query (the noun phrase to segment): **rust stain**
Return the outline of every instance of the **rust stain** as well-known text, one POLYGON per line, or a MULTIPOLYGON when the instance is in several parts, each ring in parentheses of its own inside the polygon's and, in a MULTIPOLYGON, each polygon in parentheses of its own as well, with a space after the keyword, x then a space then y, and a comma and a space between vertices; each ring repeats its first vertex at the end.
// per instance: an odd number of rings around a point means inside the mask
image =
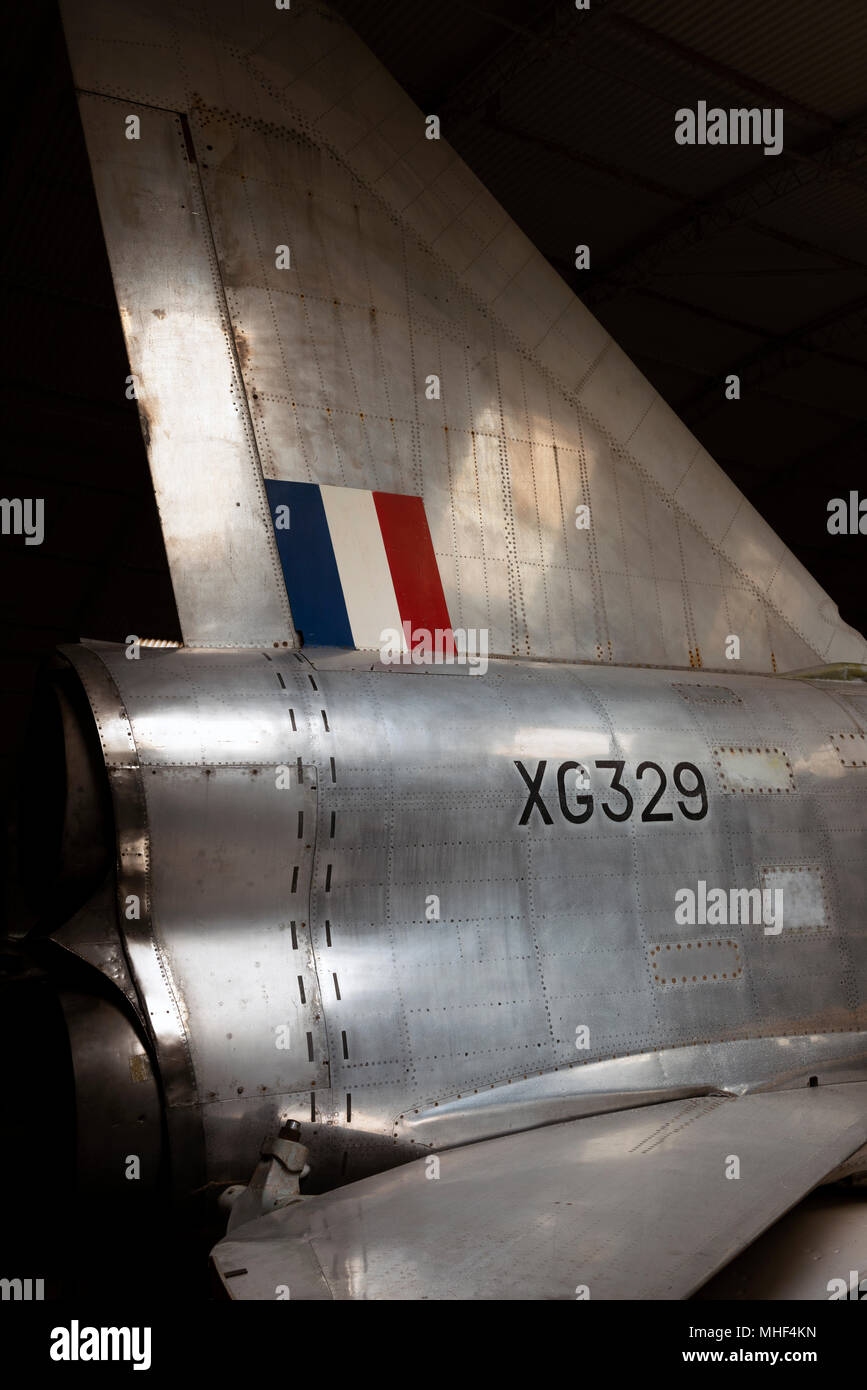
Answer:
POLYGON ((139 399, 138 403, 138 410, 142 432, 146 449, 149 450, 151 442, 151 422, 148 410, 139 399))
POLYGON ((240 330, 236 330, 234 334, 235 345, 239 363, 242 374, 246 375, 249 369, 252 355, 252 349, 246 334, 240 330))

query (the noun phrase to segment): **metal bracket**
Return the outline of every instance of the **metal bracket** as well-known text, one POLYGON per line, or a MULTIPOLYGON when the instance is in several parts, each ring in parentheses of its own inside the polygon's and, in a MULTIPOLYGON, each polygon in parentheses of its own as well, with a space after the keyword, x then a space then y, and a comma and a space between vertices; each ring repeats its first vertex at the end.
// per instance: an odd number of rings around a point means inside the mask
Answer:
POLYGON ((282 1126, 278 1135, 267 1137, 262 1143, 259 1162, 248 1185, 239 1189, 232 1202, 227 1227, 228 1231, 300 1198, 300 1180, 310 1170, 307 1163, 308 1149, 298 1141, 301 1128, 299 1122, 290 1119, 282 1126))

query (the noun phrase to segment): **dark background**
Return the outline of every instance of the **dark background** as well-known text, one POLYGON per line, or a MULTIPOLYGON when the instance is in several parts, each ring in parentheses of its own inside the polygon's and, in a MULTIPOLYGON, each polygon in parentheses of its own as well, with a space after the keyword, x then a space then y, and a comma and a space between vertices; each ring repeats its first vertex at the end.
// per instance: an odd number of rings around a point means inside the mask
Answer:
MULTIPOLYGON (((859 566, 863 538, 827 534, 827 501, 867 484, 867 6, 863 0, 592 0, 591 11, 576 13, 571 0, 543 3, 398 0, 337 0, 337 7, 449 140, 839 605, 845 620, 867 631, 867 599, 859 566), (783 106, 785 153, 771 158, 758 147, 680 147, 674 141, 674 110, 701 100, 723 106, 783 106), (723 400, 723 378, 732 371, 741 376, 741 402, 723 400), (591 271, 574 270, 575 244, 591 247, 591 271)), ((2 58, 4 121, 0 279, 4 316, 2 379, 5 456, 1 495, 46 498, 46 539, 38 549, 13 536, 0 539, 0 685, 5 705, 0 770, 19 743, 36 662, 62 640, 181 636, 134 402, 125 400, 126 358, 56 5, 49 0, 30 0, 6 32, 2 58)))
MULTIPOLYGON (((591 11, 577 14, 571 1, 335 0, 338 8, 422 108, 441 117, 442 132, 838 604, 845 620, 867 632, 867 599, 859 566, 863 537, 828 536, 827 501, 867 484, 867 0, 591 0, 591 11), (674 143, 674 111, 702 99, 719 106, 781 106, 785 112, 785 153, 769 158, 757 147, 683 148, 674 143), (723 378, 733 371, 741 376, 742 401, 724 402, 723 378), (590 244, 591 271, 573 269, 577 243, 590 244)), ((13 771, 38 780, 32 735, 24 734, 35 670, 58 643, 88 637, 122 641, 130 631, 158 639, 181 637, 135 404, 125 399, 126 357, 56 5, 49 0, 27 0, 4 31, 0 87, 4 102, 0 274, 4 462, 0 496, 45 498, 46 536, 42 547, 24 547, 23 537, 0 537, 0 773, 14 854, 13 771)), ((118 1261, 94 1244, 91 1220, 69 1207, 71 1121, 55 1028, 37 982, 0 1013, 0 1050, 12 1069, 3 1106, 18 1122, 3 1140, 4 1186, 31 1269, 36 1207, 43 1241, 62 1252, 75 1277, 103 1289, 118 1261)), ((155 1216, 150 1241, 138 1246, 134 1279, 184 1300, 198 1295, 210 1234, 179 1247, 155 1216)))

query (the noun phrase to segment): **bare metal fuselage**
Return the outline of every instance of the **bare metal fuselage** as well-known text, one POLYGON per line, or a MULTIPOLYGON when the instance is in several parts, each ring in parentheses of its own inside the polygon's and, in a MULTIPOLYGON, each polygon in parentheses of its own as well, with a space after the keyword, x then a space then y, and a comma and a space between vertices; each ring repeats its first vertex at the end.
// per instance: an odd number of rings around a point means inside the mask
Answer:
POLYGON ((867 1051, 864 831, 867 692, 859 685, 699 672, 495 661, 483 676, 447 668, 385 667, 361 654, 183 650, 127 660, 123 648, 65 649, 88 691, 110 780, 118 844, 117 914, 127 972, 119 982, 143 1019, 160 1080, 176 1187, 248 1181, 263 1138, 287 1118, 299 1119, 316 1183, 325 1187, 435 1149, 581 1114, 714 1088, 739 1091, 823 1078, 864 1077, 867 1051), (675 894, 713 889, 782 892, 781 929, 762 921, 677 920, 675 894))

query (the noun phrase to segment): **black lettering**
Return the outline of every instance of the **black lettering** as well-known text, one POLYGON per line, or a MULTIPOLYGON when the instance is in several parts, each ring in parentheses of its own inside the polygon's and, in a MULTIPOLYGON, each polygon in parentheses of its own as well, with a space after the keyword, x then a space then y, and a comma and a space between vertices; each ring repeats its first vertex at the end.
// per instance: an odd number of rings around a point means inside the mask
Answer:
POLYGON ((647 769, 653 769, 659 775, 660 783, 655 793, 642 813, 641 820, 644 822, 673 821, 673 813, 662 812, 654 814, 653 810, 663 794, 667 781, 665 774, 661 767, 653 762, 646 761, 639 764, 636 775, 639 780, 647 769))
POLYGON ((684 803, 680 799, 677 803, 683 815, 693 821, 702 819, 707 815, 708 803, 705 784, 701 773, 696 766, 688 762, 680 762, 675 767, 673 777, 677 789, 687 798, 699 798, 701 806, 699 811, 689 811, 684 803), (683 784, 683 771, 690 771, 696 779, 696 786, 691 790, 683 784))
POLYGON ((532 779, 521 762, 516 760, 515 765, 522 776, 530 792, 529 796, 522 815, 519 821, 519 825, 524 825, 528 823, 530 815, 534 807, 538 806, 544 823, 549 825, 554 822, 541 797, 540 790, 546 767, 548 761, 544 760, 538 763, 535 777, 532 779))
POLYGON ((584 810, 577 814, 571 811, 566 800, 565 777, 566 772, 573 770, 584 772, 582 765, 571 760, 560 765, 557 775, 558 796, 561 810, 564 817, 572 823, 579 824, 586 822, 593 813, 593 795, 580 795, 575 798, 580 803, 584 803, 584 810))
POLYGON ((629 818, 634 808, 634 803, 631 793, 622 785, 621 781, 624 764, 624 760, 617 760, 601 761, 597 760, 595 764, 598 769, 614 769, 614 775, 611 781, 611 789, 620 793, 625 798, 626 804, 624 811, 615 813, 606 803, 602 803, 602 809, 607 816, 614 821, 621 822, 629 818))

